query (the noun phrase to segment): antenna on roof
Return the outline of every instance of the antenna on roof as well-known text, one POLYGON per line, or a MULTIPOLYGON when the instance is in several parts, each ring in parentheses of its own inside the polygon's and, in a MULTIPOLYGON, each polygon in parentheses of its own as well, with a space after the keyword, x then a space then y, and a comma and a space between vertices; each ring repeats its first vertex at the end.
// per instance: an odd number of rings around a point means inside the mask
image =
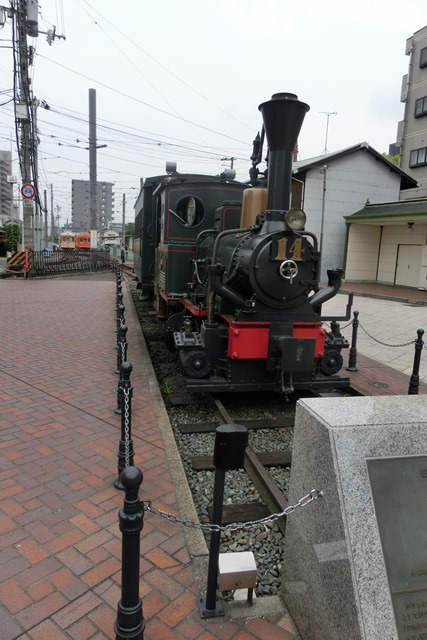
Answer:
POLYGON ((328 139, 329 121, 330 116, 334 115, 338 115, 337 114, 336 110, 335 112, 319 112, 326 115, 327 117, 326 131, 325 140, 325 146, 321 154, 321 155, 325 155, 328 154, 327 143, 328 139))

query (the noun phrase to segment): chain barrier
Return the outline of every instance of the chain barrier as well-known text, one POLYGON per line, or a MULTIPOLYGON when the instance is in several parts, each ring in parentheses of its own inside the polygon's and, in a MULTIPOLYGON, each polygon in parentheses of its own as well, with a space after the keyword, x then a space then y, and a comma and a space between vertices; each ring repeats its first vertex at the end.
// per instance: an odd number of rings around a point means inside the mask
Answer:
MULTIPOLYGON (((370 338, 383 346, 391 347, 395 348, 408 346, 414 344, 416 341, 416 339, 413 339, 408 342, 400 344, 391 344, 383 342, 376 338, 365 329, 362 324, 358 320, 358 325, 365 333, 370 338)), ((347 324, 340 327, 340 331, 341 331, 352 325, 353 321, 352 320, 347 324)), ((324 323, 330 330, 331 328, 330 323, 324 323)), ((426 348, 425 344, 423 348, 426 348)))
MULTIPOLYGON (((347 328, 347 327, 351 326, 353 321, 351 319, 346 325, 342 326, 340 324, 340 331, 347 328)), ((326 325, 332 332, 332 328, 330 323, 324 321, 323 324, 326 325)))
POLYGON ((154 514, 164 518, 173 523, 179 523, 189 528, 198 529, 208 532, 231 532, 239 530, 248 530, 253 527, 275 521, 281 517, 286 516, 292 513, 298 508, 306 506, 324 495, 323 491, 315 489, 303 497, 294 505, 289 506, 279 513, 272 514, 261 519, 245 523, 241 522, 227 525, 209 524, 201 524, 190 520, 186 520, 157 508, 153 506, 150 500, 142 500, 140 503, 144 511, 148 511, 154 514))
POLYGON ((367 331, 359 321, 359 326, 365 333, 370 338, 379 344, 383 346, 385 346, 395 348, 404 347, 415 344, 416 340, 417 339, 413 339, 405 343, 397 344, 391 344, 381 341, 380 340, 376 338, 367 331))
POLYGON ((122 391, 124 399, 124 423, 125 445, 125 468, 130 466, 129 459, 130 461, 130 456, 129 452, 130 448, 129 444, 130 440, 130 435, 129 420, 130 416, 129 409, 129 404, 130 388, 123 388, 122 391))

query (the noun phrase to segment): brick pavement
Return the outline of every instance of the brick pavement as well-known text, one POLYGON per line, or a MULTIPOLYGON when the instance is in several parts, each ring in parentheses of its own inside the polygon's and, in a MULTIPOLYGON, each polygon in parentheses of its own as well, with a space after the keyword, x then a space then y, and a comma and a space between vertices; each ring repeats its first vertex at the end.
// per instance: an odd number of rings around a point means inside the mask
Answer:
MULTIPOLYGON (((112 486, 117 474, 117 453, 120 434, 120 417, 113 413, 116 401, 114 296, 116 286, 111 276, 80 279, 0 280, 1 357, 0 380, 0 639, 4 640, 100 640, 114 638, 113 629, 120 593, 121 542, 117 513, 124 497, 112 486)), ((259 640, 294 640, 299 637, 290 618, 278 599, 260 598, 251 610, 236 611, 234 617, 201 620, 196 605, 206 574, 206 547, 202 534, 147 513, 141 539, 141 568, 140 591, 146 623, 145 640, 259 640), (260 603, 270 601, 268 610, 260 603)), ((164 412, 127 291, 124 291, 129 345, 128 360, 133 364, 132 383, 134 388, 132 422, 135 462, 144 472, 141 497, 149 497, 158 508, 190 518, 195 516, 166 416, 164 412)))

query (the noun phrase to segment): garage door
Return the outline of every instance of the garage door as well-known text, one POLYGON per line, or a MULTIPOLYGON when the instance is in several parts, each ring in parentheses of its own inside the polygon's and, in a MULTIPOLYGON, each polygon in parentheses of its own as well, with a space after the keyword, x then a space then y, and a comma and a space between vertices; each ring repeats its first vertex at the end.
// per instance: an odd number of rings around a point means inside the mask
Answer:
POLYGON ((418 287, 422 252, 422 245, 398 245, 397 267, 396 268, 395 284, 398 285, 413 287, 418 287))

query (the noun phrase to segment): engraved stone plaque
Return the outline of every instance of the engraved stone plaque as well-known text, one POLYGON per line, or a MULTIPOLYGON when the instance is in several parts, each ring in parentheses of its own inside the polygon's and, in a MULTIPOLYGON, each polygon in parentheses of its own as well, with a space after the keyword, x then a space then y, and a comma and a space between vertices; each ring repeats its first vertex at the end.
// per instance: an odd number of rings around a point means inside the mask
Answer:
POLYGON ((407 456, 403 457, 370 458, 366 461, 390 591, 395 617, 399 640, 427 640, 427 456, 407 456))

